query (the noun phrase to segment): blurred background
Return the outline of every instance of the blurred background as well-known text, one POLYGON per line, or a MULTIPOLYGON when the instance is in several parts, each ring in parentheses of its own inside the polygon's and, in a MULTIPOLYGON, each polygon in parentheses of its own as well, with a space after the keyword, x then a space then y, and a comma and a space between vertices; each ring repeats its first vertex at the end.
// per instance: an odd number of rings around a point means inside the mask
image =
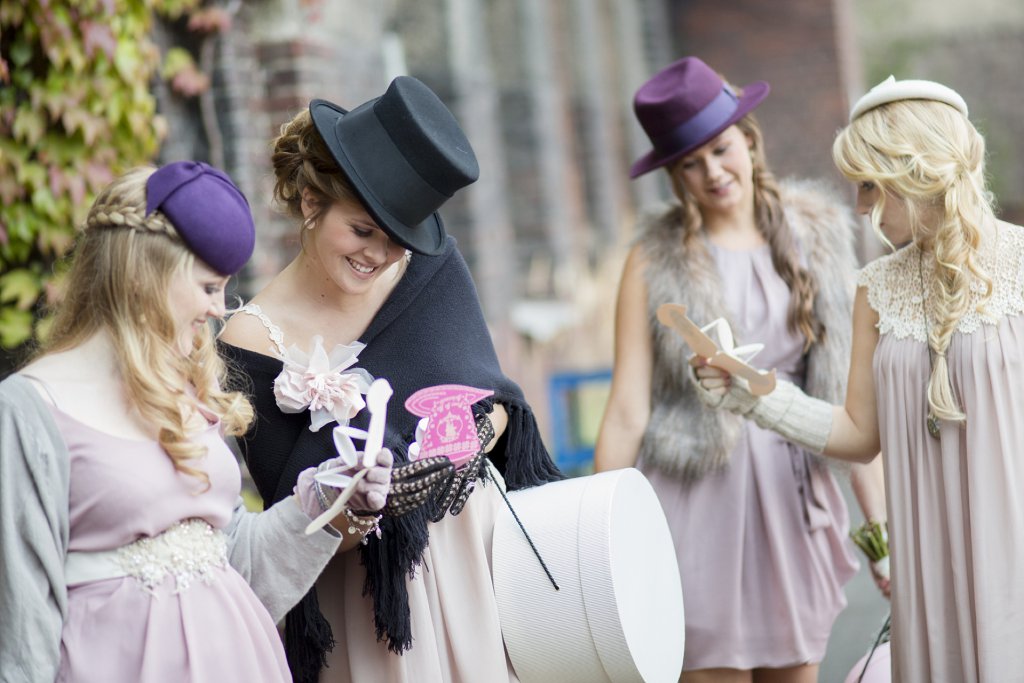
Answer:
MULTIPOLYGON (((988 138, 990 178, 1004 219, 1024 223, 1024 4, 1016 0, 620 0, 350 0, 3 0, 0 11, 0 377, 10 371, 46 330, 45 303, 60 297, 60 261, 94 193, 118 172, 138 163, 200 158, 228 170, 250 200, 258 226, 257 253, 234 287, 242 298, 252 295, 295 254, 297 229, 270 207, 269 142, 280 126, 317 96, 350 108, 380 93, 396 74, 414 74, 436 91, 459 118, 480 159, 481 179, 444 208, 445 220, 470 265, 505 370, 525 388, 556 459, 570 472, 586 473, 610 378, 615 297, 619 274, 638 213, 667 198, 667 185, 658 173, 630 183, 626 168, 650 146, 631 114, 632 93, 651 73, 679 57, 697 54, 736 85, 767 79, 773 92, 758 111, 775 175, 823 178, 853 199, 830 162, 830 144, 854 99, 887 75, 943 81, 966 97, 973 120, 988 138)), ((871 642, 888 609, 863 571, 849 588, 851 607, 840 617, 822 671, 822 681, 839 681, 871 642)), ((881 246, 866 227, 858 242, 862 260, 881 254, 881 246)), ((852 524, 862 521, 851 503, 852 524)))

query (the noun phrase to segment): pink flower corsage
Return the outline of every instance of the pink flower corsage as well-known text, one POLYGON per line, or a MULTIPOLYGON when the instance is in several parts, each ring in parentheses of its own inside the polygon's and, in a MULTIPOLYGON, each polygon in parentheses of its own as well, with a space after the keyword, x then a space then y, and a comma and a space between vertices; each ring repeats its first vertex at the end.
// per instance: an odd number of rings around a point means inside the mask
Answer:
POLYGON ((274 383, 274 394, 278 406, 284 413, 298 413, 309 408, 311 415, 310 430, 315 432, 328 423, 336 421, 341 425, 347 425, 350 419, 360 412, 366 405, 363 397, 369 389, 372 378, 365 370, 358 368, 348 369, 358 361, 358 353, 366 346, 358 341, 348 345, 337 344, 329 354, 324 349, 322 336, 313 336, 313 349, 308 355, 293 344, 282 358, 284 366, 274 383))

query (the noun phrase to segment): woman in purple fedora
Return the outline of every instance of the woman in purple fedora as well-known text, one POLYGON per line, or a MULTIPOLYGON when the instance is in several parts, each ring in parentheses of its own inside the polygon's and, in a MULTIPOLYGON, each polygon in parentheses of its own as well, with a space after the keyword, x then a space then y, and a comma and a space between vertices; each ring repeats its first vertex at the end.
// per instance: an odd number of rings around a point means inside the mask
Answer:
MULTIPOLYGON (((683 681, 815 681, 835 617, 846 604, 841 587, 858 569, 847 534, 847 511, 832 470, 815 455, 733 415, 705 408, 690 380, 689 349, 673 331, 657 322, 656 311, 664 303, 686 304, 689 317, 701 326, 723 317, 740 344, 760 343, 765 346, 753 362, 825 398, 842 396, 847 371, 854 258, 852 243, 854 227, 850 213, 818 183, 777 182, 767 167, 761 130, 751 111, 768 95, 768 85, 761 81, 735 91, 699 58, 685 57, 648 80, 635 95, 635 113, 654 147, 631 167, 631 178, 664 167, 677 201, 645 219, 626 261, 617 304, 615 362, 611 394, 594 457, 599 471, 636 465, 646 474, 661 499, 676 545, 686 608, 686 634, 683 681)), ((866 516, 884 520, 884 502, 866 473, 857 472, 866 516)))
POLYGON ((296 221, 302 246, 296 258, 229 321, 221 338, 224 351, 244 373, 258 417, 241 442, 249 469, 264 500, 271 504, 292 488, 297 473, 324 460, 333 451, 328 423, 351 420, 351 426, 365 428, 368 416, 357 393, 343 391, 359 373, 387 379, 393 388, 384 441, 396 455, 395 477, 424 461, 408 462, 419 418, 405 409, 405 400, 418 389, 454 383, 495 392, 471 407, 486 455, 479 454, 456 472, 450 495, 432 496, 421 506, 385 507, 382 517, 359 515, 337 520, 338 527, 356 537, 335 557, 304 601, 287 616, 285 632, 288 660, 297 681, 405 683, 504 682, 517 680, 506 658, 490 571, 491 532, 502 501, 493 479, 516 489, 560 478, 542 443, 536 421, 519 388, 501 372, 467 267, 437 212, 453 194, 476 180, 479 170, 473 150, 451 112, 431 90, 413 77, 398 77, 383 94, 349 111, 320 99, 283 126, 273 145, 276 202, 296 221), (335 358, 314 372, 312 358, 335 358))
MULTIPOLYGON (((159 168, 135 169, 116 179, 95 198, 75 247, 63 300, 58 306, 46 342, 31 362, 0 384, 0 672, 3 680, 50 682, 282 682, 291 680, 275 623, 306 592, 342 540, 332 529, 305 536, 311 510, 319 509, 313 490, 302 487, 262 514, 246 513, 241 503, 239 468, 223 436, 242 433, 252 420, 253 409, 244 395, 221 388, 225 369, 216 352, 208 320, 223 316, 225 282, 247 262, 254 245, 254 227, 246 199, 225 174, 203 163, 177 162, 159 168)), ((378 508, 384 505, 391 471, 383 463, 359 483, 357 504, 378 508)))

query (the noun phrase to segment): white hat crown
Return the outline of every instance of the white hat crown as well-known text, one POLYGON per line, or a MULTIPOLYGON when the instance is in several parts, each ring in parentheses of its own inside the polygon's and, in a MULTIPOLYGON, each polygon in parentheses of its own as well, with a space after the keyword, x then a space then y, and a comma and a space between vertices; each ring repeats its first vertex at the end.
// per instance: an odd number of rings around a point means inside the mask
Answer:
POLYGON ((949 105, 955 108, 967 118, 969 110, 964 99, 955 90, 936 82, 925 80, 897 80, 892 74, 886 79, 872 88, 855 103, 850 113, 851 122, 866 112, 879 106, 895 101, 917 99, 938 101, 949 105))

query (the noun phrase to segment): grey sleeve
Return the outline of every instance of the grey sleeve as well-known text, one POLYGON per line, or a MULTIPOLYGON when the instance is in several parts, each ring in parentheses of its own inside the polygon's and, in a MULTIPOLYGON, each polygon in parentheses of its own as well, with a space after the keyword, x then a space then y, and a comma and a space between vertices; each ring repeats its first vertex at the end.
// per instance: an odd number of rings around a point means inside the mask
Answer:
POLYGON ((245 579, 270 613, 275 623, 279 622, 312 586, 341 543, 341 536, 328 526, 308 536, 304 532, 310 520, 290 496, 260 514, 246 511, 240 497, 232 519, 225 531, 230 537, 229 562, 245 579))
POLYGON ((68 455, 50 415, 27 381, 17 376, 0 384, 0 616, 0 680, 7 682, 54 682, 59 668, 61 633, 67 610, 67 593, 64 581, 64 562, 68 541, 68 455))

